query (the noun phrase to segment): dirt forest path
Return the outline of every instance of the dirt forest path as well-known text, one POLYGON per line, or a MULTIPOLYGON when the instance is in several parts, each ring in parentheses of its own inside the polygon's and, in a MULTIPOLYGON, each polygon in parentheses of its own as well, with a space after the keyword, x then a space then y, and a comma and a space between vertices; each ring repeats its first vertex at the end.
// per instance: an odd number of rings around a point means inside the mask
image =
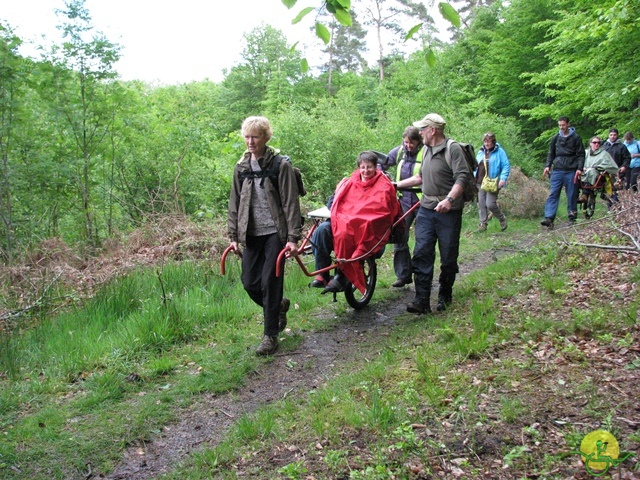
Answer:
MULTIPOLYGON (((308 331, 300 332, 304 340, 294 352, 278 352, 271 361, 260 365, 260 370, 253 373, 240 390, 221 395, 204 395, 179 414, 180 420, 173 424, 165 426, 160 434, 150 442, 129 447, 125 452, 122 460, 110 475, 101 477, 116 480, 134 480, 149 479, 170 471, 181 461, 194 452, 217 445, 235 422, 244 415, 255 411, 272 402, 300 395, 318 387, 340 371, 340 367, 361 359, 361 352, 372 346, 379 338, 390 332, 398 316, 406 314, 406 303, 413 298, 413 286, 400 290, 395 301, 387 302, 377 302, 375 296, 368 307, 360 311, 348 310, 335 328, 323 332, 308 331), (291 368, 291 359, 295 360, 295 366, 291 368)), ((498 251, 471 262, 460 261, 461 276, 481 268, 498 257, 513 251, 498 251)), ((546 236, 541 234, 511 240, 525 251, 546 236)), ((295 327, 295 314, 289 322, 295 327)), ((346 302, 341 294, 337 301, 346 302)))

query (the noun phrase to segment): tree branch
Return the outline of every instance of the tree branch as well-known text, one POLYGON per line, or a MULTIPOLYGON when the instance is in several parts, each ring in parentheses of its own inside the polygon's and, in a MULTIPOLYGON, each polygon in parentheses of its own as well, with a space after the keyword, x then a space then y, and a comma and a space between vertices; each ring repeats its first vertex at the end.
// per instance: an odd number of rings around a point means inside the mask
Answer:
POLYGON ((639 253, 640 251, 640 244, 637 239, 633 234, 629 233, 614 225, 615 230, 621 233, 629 238, 635 246, 635 248, 639 253))
POLYGON ((639 254, 640 256, 640 248, 636 247, 617 246, 609 245, 595 244, 591 244, 579 242, 571 242, 565 241, 566 244, 570 246, 582 246, 590 248, 597 248, 607 250, 639 254))
POLYGON ((7 321, 12 319, 17 318, 34 309, 42 307, 42 301, 45 296, 50 289, 53 284, 59 279, 63 272, 59 272, 55 278, 47 285, 41 295, 30 305, 21 309, 6 312, 0 316, 0 321, 7 321))

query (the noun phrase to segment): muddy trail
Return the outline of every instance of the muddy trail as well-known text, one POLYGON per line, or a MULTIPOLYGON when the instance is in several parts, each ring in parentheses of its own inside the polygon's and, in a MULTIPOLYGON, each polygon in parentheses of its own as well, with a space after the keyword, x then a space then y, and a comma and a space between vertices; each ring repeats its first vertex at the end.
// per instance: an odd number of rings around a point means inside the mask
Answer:
MULTIPOLYGON (((248 377, 244 386, 235 391, 220 395, 203 395, 188 408, 178 414, 180 421, 164 427, 161 433, 150 442, 130 446, 125 452, 122 460, 110 474, 98 478, 137 480, 153 478, 170 471, 181 461, 201 449, 215 447, 239 418, 273 402, 305 394, 311 390, 321 387, 329 379, 341 371, 341 367, 363 360, 362 352, 371 351, 382 336, 389 335, 399 315, 406 315, 406 305, 413 297, 413 285, 398 290, 394 301, 384 302, 376 301, 375 295, 368 307, 359 311, 348 309, 334 328, 324 331, 303 331, 299 333, 304 339, 295 351, 278 351, 270 361, 260 365, 260 369, 248 377)), ((481 268, 502 256, 515 253, 513 248, 507 250, 496 250, 471 262, 461 259, 459 277, 481 268)), ((540 234, 511 240, 518 244, 518 250, 527 250, 547 235, 540 234)), ((295 330, 295 312, 288 321, 295 330)), ((339 293, 338 302, 346 302, 343 295, 339 293)), ((432 292, 437 292, 437 285, 433 285, 432 292)), ((330 316, 335 315, 328 308, 330 316)), ((432 306, 436 302, 432 296, 432 306)))

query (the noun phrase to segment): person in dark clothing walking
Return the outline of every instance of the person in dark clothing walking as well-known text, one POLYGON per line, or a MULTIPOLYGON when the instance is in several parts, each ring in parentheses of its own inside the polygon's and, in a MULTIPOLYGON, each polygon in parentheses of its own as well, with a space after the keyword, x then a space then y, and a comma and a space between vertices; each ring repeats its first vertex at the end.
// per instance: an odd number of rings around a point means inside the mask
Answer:
POLYGON ((543 179, 550 176, 550 192, 545 205, 544 219, 540 224, 549 228, 553 228, 562 189, 564 186, 567 199, 568 218, 571 223, 575 222, 577 215, 578 180, 583 170, 585 158, 585 152, 581 138, 570 125, 569 117, 561 116, 558 120, 559 131, 551 140, 547 159, 543 173, 543 179))
MULTIPOLYGON (((379 164, 385 172, 392 166, 396 165, 395 181, 398 182, 419 173, 421 162, 423 140, 417 127, 408 125, 403 134, 403 143, 390 151, 385 162, 379 164)), ((392 287, 402 287, 413 282, 412 274, 411 253, 408 245, 410 230, 417 214, 417 209, 404 218, 406 227, 403 235, 394 245, 394 269, 397 280, 392 283, 392 287)), ((403 192, 400 199, 403 215, 420 199, 420 194, 409 191, 403 192)))
POLYGON ((631 156, 629 151, 624 143, 619 140, 619 131, 615 128, 611 128, 609 131, 608 140, 603 143, 602 148, 609 153, 619 168, 618 175, 619 181, 615 183, 614 182, 612 199, 614 203, 618 201, 617 192, 618 190, 627 189, 629 188, 630 179, 628 175, 628 170, 630 166, 631 156))

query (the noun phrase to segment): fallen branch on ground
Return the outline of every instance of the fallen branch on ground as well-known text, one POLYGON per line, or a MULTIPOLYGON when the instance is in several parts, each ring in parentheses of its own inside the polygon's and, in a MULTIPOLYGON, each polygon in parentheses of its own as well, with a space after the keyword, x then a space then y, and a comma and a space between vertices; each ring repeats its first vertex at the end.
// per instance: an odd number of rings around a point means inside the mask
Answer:
POLYGON ((564 242, 568 245, 577 246, 582 246, 590 248, 597 248, 607 250, 639 254, 640 256, 640 248, 633 247, 619 246, 606 245, 598 244, 590 244, 579 242, 564 242))
POLYGON ((41 308, 43 304, 42 300, 43 300, 47 293, 55 282, 59 279, 63 272, 59 272, 53 280, 47 285, 39 298, 35 300, 32 304, 26 307, 16 310, 6 312, 0 315, 0 321, 6 322, 12 319, 18 318, 30 311, 36 309, 41 308))

